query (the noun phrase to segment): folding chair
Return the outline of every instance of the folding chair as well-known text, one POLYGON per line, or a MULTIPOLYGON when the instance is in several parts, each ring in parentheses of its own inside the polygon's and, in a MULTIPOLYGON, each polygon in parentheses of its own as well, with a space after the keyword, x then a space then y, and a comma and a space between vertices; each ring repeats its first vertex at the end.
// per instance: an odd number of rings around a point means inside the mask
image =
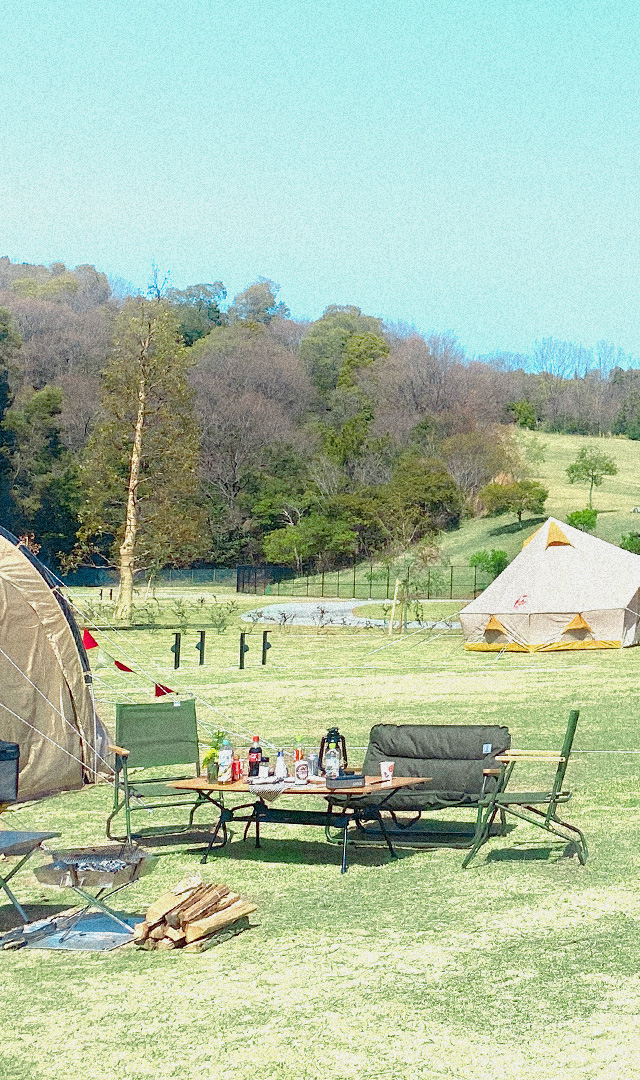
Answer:
POLYGON ((478 830, 473 845, 463 861, 463 867, 467 867, 489 837, 492 823, 497 815, 511 815, 543 829, 570 843, 577 854, 580 862, 583 866, 588 856, 587 842, 581 830, 561 819, 558 814, 558 806, 568 802, 572 794, 570 790, 564 790, 563 786, 579 716, 579 710, 571 710, 560 754, 535 750, 523 751, 510 749, 498 756, 499 769, 486 770, 495 778, 495 784, 481 800, 481 812, 478 830), (543 791, 511 792, 506 790, 515 766, 520 762, 548 762, 556 762, 557 767, 551 788, 543 791))
POLYGON ((114 802, 112 811, 107 820, 106 832, 109 839, 125 839, 111 835, 112 820, 124 809, 127 842, 132 843, 131 814, 140 810, 149 810, 173 806, 192 806, 188 824, 192 824, 195 811, 208 800, 200 793, 185 793, 169 786, 168 781, 199 776, 200 765, 195 703, 193 699, 181 701, 157 702, 146 704, 117 704, 116 709, 116 745, 109 747, 115 754, 114 802), (192 771, 184 776, 154 774, 150 777, 130 777, 130 769, 156 769, 175 765, 193 765, 192 771))

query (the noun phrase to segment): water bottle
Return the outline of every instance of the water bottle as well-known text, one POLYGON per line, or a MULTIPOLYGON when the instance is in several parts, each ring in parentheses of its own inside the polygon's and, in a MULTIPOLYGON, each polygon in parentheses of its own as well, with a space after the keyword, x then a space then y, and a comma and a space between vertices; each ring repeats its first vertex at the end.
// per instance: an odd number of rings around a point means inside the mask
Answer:
POLYGON ((274 774, 277 779, 286 779, 288 775, 284 752, 283 750, 278 750, 274 774))
POLYGON ((340 771, 340 753, 336 745, 331 743, 325 753, 324 762, 325 774, 327 779, 338 779, 340 771))
POLYGON ((228 739, 224 738, 219 753, 219 767, 218 778, 221 783, 232 781, 233 749, 228 739))

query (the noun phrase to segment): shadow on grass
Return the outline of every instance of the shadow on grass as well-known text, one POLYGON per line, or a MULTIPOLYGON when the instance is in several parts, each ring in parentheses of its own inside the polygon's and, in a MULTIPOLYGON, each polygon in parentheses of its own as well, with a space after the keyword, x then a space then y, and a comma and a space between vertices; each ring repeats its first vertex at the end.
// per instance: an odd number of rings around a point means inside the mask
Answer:
POLYGON ((517 521, 513 522, 508 525, 500 526, 490 531, 489 535, 493 537, 504 536, 519 534, 531 527, 543 524, 548 519, 545 517, 537 517, 533 518, 529 518, 520 525, 517 521))
POLYGON ((552 847, 538 847, 534 848, 519 849, 513 848, 496 850, 487 854, 486 862, 515 862, 544 861, 548 860, 553 853, 557 854, 552 847))
MULTIPOLYGON (((339 868, 341 861, 341 846, 321 842, 271 837, 261 834, 261 847, 256 849, 252 835, 243 841, 242 836, 231 832, 230 840, 223 846, 216 844, 207 865, 213 866, 216 860, 223 858, 234 861, 287 865, 335 865, 339 868)), ((175 843, 189 844, 198 843, 198 847, 185 847, 182 854, 202 857, 208 844, 210 833, 195 836, 193 830, 188 837, 176 838, 174 844, 173 837, 156 837, 156 844, 151 844, 143 837, 139 840, 145 847, 166 845, 172 849, 165 852, 158 850, 154 851, 158 856, 175 854, 175 843)), ((392 860, 387 848, 355 848, 349 844, 347 865, 362 864, 378 866, 386 864, 392 860)), ((415 853, 409 850, 397 850, 398 861, 415 853)))
MULTIPOLYGON (((50 918, 61 912, 69 909, 70 903, 49 904, 35 903, 20 902, 30 922, 50 918)), ((18 913, 12 905, 0 906, 0 934, 24 925, 18 913)))

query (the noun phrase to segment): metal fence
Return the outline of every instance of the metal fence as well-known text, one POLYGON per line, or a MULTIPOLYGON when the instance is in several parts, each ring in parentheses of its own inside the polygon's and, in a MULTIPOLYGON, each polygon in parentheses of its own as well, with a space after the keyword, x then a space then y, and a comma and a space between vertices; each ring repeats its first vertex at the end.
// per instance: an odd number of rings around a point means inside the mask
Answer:
MULTIPOLYGON (((208 566, 182 569, 167 568, 153 577, 152 584, 162 585, 193 586, 208 584, 220 584, 233 589, 236 585, 236 572, 233 568, 208 566)), ((65 576, 62 580, 66 586, 101 587, 117 587, 120 578, 117 571, 105 568, 85 567, 65 576)), ((143 572, 135 576, 135 584, 139 587, 146 584, 148 579, 143 572)))
POLYGON ((490 577, 477 567, 461 566, 431 566, 418 571, 373 567, 366 572, 361 564, 335 571, 297 576, 273 575, 274 567, 238 567, 237 592, 276 596, 366 599, 392 599, 397 578, 412 597, 424 599, 471 599, 480 594, 490 582, 490 577))

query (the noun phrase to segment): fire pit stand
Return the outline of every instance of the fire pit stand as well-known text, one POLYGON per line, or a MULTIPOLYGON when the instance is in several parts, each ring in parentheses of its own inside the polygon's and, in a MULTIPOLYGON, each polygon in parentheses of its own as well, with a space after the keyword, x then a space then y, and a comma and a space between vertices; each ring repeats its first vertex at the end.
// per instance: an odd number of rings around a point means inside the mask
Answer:
POLYGON ((119 847, 104 847, 79 850, 52 852, 52 862, 39 867, 33 872, 41 883, 61 888, 70 888, 85 901, 85 906, 78 915, 78 919, 92 908, 96 908, 132 935, 133 929, 105 901, 155 868, 158 858, 139 848, 123 845, 119 847), (93 894, 87 891, 92 888, 96 890, 93 894))

